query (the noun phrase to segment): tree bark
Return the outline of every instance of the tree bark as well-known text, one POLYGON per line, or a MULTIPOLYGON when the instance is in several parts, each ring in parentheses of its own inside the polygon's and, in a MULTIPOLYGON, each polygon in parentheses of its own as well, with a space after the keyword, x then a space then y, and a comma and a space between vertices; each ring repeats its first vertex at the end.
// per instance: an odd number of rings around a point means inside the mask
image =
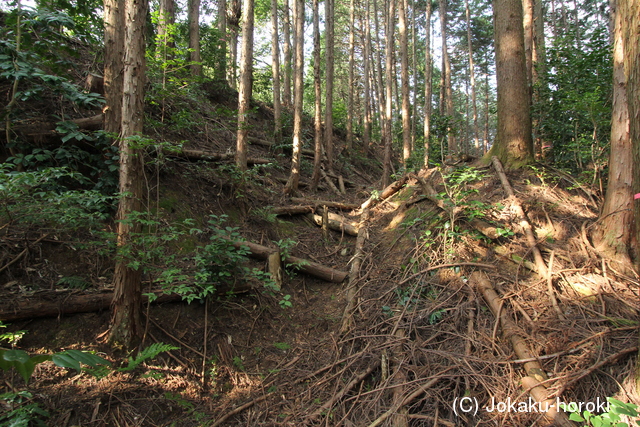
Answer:
MULTIPOLYGON (((144 168, 142 151, 138 144, 131 144, 131 137, 142 134, 144 117, 145 53, 145 27, 147 8, 147 0, 126 0, 125 5, 125 46, 121 132, 119 137, 120 159, 120 198, 117 216, 117 246, 122 251, 135 253, 135 244, 131 235, 140 231, 140 225, 132 220, 131 213, 142 211, 144 194, 143 187, 144 168)), ((110 342, 128 348, 135 347, 142 333, 141 314, 141 270, 130 265, 133 260, 121 253, 116 262, 114 277, 114 296, 112 304, 113 310, 109 339, 110 342)))
POLYGON ((325 120, 324 143, 326 158, 327 156, 326 166, 329 171, 333 171, 334 153, 333 109, 334 73, 335 66, 334 61, 334 0, 325 0, 325 36, 326 62, 325 67, 326 73, 325 78, 326 82, 325 91, 326 89, 325 112, 325 120))
POLYGON ((274 142, 276 146, 280 145, 282 142, 282 117, 280 78, 280 56, 279 43, 278 20, 278 4, 277 0, 271 0, 271 15, 272 37, 272 63, 273 85, 273 98, 274 120, 274 142))
POLYGON ((285 107, 290 108, 292 104, 291 83, 292 65, 291 32, 291 28, 290 9, 289 0, 285 0, 283 14, 284 18, 283 23, 284 49, 283 47, 284 61, 284 78, 283 101, 285 107))
POLYGON ((106 104, 104 108, 104 123, 103 128, 107 133, 116 135, 120 133, 121 120, 122 114, 122 94, 124 59, 124 19, 124 3, 117 0, 104 0, 105 50, 104 80, 105 96, 106 104))
POLYGON ((320 178, 322 154, 322 142, 323 138, 322 129, 322 103, 321 80, 321 64, 319 14, 319 0, 313 0, 313 68, 314 78, 313 76, 315 97, 314 104, 314 153, 313 172, 311 182, 311 190, 315 192, 318 186, 320 178))
POLYGON ((242 12, 242 6, 240 0, 231 0, 230 10, 228 12, 227 17, 227 21, 230 31, 229 48, 230 46, 230 57, 228 73, 228 80, 231 87, 236 88, 237 86, 237 77, 236 73, 237 63, 238 35, 240 28, 240 23, 242 12))
POLYGON ((216 80, 226 81, 227 59, 226 61, 227 51, 227 16, 226 18, 227 0, 218 0, 217 23, 220 39, 218 44, 219 48, 218 54, 219 54, 218 62, 214 73, 216 80))
POLYGON ((476 88, 475 73, 475 67, 474 54, 472 42, 471 22, 470 13, 469 1, 465 0, 465 12, 467 28, 467 44, 469 67, 469 82, 471 89, 472 116, 473 126, 473 138, 475 151, 480 154, 480 146, 478 134, 479 134, 478 121, 476 88))
POLYGON ((294 117, 292 167, 290 176, 284 190, 285 194, 293 194, 298 191, 300 168, 300 161, 302 145, 302 128, 303 100, 304 54, 304 0, 295 0, 295 6, 294 17, 296 34, 295 41, 295 59, 294 82, 294 117))
POLYGON ((243 13, 244 19, 242 29, 242 45, 240 71, 238 122, 236 150, 236 165, 240 171, 245 171, 247 168, 247 145, 250 109, 250 105, 252 96, 253 52, 254 12, 254 0, 244 0, 244 9, 243 13))
POLYGON ((494 0, 494 14, 497 90, 497 116, 498 124, 495 142, 487 156, 487 162, 493 156, 497 156, 507 169, 517 169, 533 160, 533 145, 531 133, 530 100, 527 84, 527 75, 524 48, 524 32, 522 23, 523 17, 521 0, 494 0))
POLYGON ((407 162, 412 152, 411 131, 410 96, 409 89, 409 69, 407 19, 407 0, 398 0, 398 11, 399 19, 398 26, 401 62, 401 87, 402 105, 401 109, 402 119, 403 162, 406 168, 407 162))
POLYGON ((190 67, 193 77, 200 77, 202 74, 202 69, 200 47, 200 30, 199 24, 200 10, 200 4, 201 0, 188 0, 188 7, 189 37, 190 60, 192 63, 190 67))
POLYGON ((632 267, 630 255, 632 233, 628 233, 633 226, 633 193, 632 189, 633 179, 632 147, 629 131, 629 116, 624 65, 625 52, 622 31, 621 15, 616 10, 616 3, 612 2, 612 18, 614 22, 613 45, 613 97, 611 131, 611 144, 609 162, 609 172, 608 185, 603 206, 598 225, 594 231, 593 238, 595 248, 605 256, 617 262, 621 271, 627 274, 632 274, 632 267))
POLYGON ((175 0, 160 0, 159 5, 159 16, 157 28, 157 39, 158 43, 156 46, 156 57, 164 60, 169 59, 170 56, 167 51, 170 48, 175 47, 175 43, 172 42, 172 34, 170 34, 170 29, 175 23, 175 0))
POLYGON ((425 74, 424 78, 425 82, 424 119, 423 128, 424 150, 424 161, 423 165, 424 169, 429 169, 430 141, 430 122, 432 110, 432 66, 431 43, 431 26, 432 6, 431 1, 426 1, 425 18, 425 74))
MULTIPOLYGON (((350 154, 353 144, 353 120, 355 89, 355 6, 355 0, 350 0, 349 13, 349 49, 348 72, 348 88, 347 111, 347 126, 346 145, 346 151, 350 154)), ((366 58, 366 53, 364 57, 366 58)))
POLYGON ((386 18, 386 25, 385 35, 386 39, 385 54, 385 90, 386 94, 384 116, 384 158, 383 163, 382 188, 388 187, 391 173, 392 151, 392 126, 393 128, 392 113, 393 85, 393 59, 395 16, 395 0, 389 0, 389 7, 385 14, 386 18))
POLYGON ((372 59, 371 54, 371 49, 370 0, 364 0, 365 4, 365 13, 363 23, 365 33, 364 36, 364 45, 363 60, 364 64, 363 79, 363 114, 364 118, 363 135, 363 143, 365 152, 369 152, 371 141, 372 118, 371 103, 371 87, 370 83, 371 67, 371 63, 372 59))
MULTIPOLYGON (((447 9, 447 0, 439 0, 439 6, 442 41, 442 89, 441 87, 442 98, 441 111, 451 120, 453 120, 454 112, 451 73, 451 64, 447 40, 448 36, 447 9)), ((456 154, 459 150, 455 136, 450 126, 447 127, 448 154, 456 154)))

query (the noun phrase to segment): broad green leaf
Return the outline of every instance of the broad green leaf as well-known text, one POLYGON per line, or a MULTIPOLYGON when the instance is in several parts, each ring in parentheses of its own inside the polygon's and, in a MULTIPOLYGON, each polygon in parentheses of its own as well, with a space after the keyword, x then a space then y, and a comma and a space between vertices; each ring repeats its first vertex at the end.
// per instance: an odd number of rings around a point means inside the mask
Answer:
POLYGON ((81 367, 79 362, 76 359, 69 355, 64 353, 59 353, 61 354, 56 354, 52 356, 52 360, 57 366, 62 367, 74 369, 79 372, 81 371, 81 367))
POLYGON ((6 350, 2 355, 2 356, 6 361, 13 362, 25 363, 29 360, 29 356, 25 351, 21 350, 6 350))

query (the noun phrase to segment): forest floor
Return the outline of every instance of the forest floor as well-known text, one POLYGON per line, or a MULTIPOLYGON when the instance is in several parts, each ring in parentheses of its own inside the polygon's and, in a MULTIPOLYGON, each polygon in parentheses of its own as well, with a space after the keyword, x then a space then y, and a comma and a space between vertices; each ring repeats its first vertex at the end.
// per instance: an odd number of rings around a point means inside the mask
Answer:
MULTIPOLYGON (((327 200, 361 206, 379 186, 379 162, 360 146, 347 154, 342 133, 336 135, 340 155, 329 179, 338 187, 338 175, 345 181, 346 193, 334 192, 324 179, 318 192, 308 191, 312 160, 304 157, 300 196, 312 202, 291 201, 282 191, 290 166, 288 156, 266 146, 272 117, 268 106, 255 105, 249 158, 269 159, 269 164, 257 166, 243 183, 230 163, 169 158, 147 167, 150 206, 161 213, 164 226, 190 217, 202 226, 210 215, 227 215, 226 226, 236 227, 244 240, 275 248, 276 241, 288 246, 289 254, 351 274, 343 283, 332 283, 289 268, 279 293, 259 288, 209 299, 208 303, 178 302, 145 305, 145 347, 157 341, 177 346, 129 372, 113 372, 100 379, 46 362, 38 365, 28 385, 15 371, 1 372, 0 392, 29 390, 31 401, 49 413, 43 423, 53 426, 436 426, 539 426, 552 424, 536 407, 501 407, 491 412, 491 405, 529 402, 529 393, 566 402, 599 403, 612 396, 624 402, 640 402, 632 381, 638 349, 640 290, 637 277, 627 277, 596 253, 589 241, 589 232, 598 216, 600 193, 541 163, 506 176, 516 195, 509 198, 494 167, 459 163, 397 177, 400 183, 390 197, 372 197, 368 209, 330 210, 357 224, 359 238, 343 232, 324 231, 304 215, 275 215, 272 208, 306 204, 319 211, 314 201, 327 200), (539 269, 516 206, 522 206, 534 232, 546 272, 539 269)), ((0 304, 3 313, 15 313, 20 302, 54 301, 62 313, 75 296, 105 294, 112 291, 113 259, 79 244, 86 235, 65 235, 49 229, 6 224, 1 245, 3 265, 17 261, 1 271, 0 304), (83 290, 70 285, 81 281, 83 290)), ((111 316, 108 307, 93 312, 12 320, 4 331, 27 331, 15 346, 34 355, 71 349, 92 350, 120 367, 127 357, 104 343, 111 316)), ((222 154, 234 149, 234 118, 221 113, 235 109, 234 95, 205 86, 206 104, 187 106, 193 125, 180 128, 154 127, 149 136, 160 140, 187 141, 185 147, 222 154)), ((187 238, 166 249, 184 255, 203 242, 187 238)), ((249 260, 250 265, 265 270, 265 262, 249 260)), ((152 288, 154 276, 147 276, 145 286, 152 288)), ((160 118, 157 107, 148 114, 160 118)))

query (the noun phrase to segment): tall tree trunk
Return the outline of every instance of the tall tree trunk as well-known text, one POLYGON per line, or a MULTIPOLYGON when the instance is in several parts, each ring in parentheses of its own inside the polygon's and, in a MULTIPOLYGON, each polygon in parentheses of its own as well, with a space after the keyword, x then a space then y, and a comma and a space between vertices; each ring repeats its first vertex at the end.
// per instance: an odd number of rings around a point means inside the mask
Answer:
POLYGON ((384 156, 383 165, 382 188, 386 188, 390 183, 390 179, 392 156, 392 116, 393 84, 393 65, 394 57, 393 53, 394 41, 395 13, 395 0, 389 0, 389 6, 386 12, 386 28, 385 35, 386 39, 385 58, 385 87, 386 97, 385 101, 384 126, 385 130, 384 139, 384 156))
MULTIPOLYGON (((447 0, 439 0, 442 46, 442 86, 441 91, 444 110, 444 114, 451 120, 453 120, 454 111, 453 106, 453 99, 451 73, 451 65, 447 42, 448 34, 447 30, 448 26, 447 21, 447 0)), ((449 153, 458 153, 457 142, 453 131, 449 125, 447 131, 448 149, 449 153)))
POLYGON ((283 50, 284 58, 284 80, 283 99, 283 103, 286 108, 290 108, 292 104, 291 84, 292 64, 291 33, 291 24, 289 0, 285 0, 285 4, 283 14, 284 17, 283 22, 283 26, 284 46, 283 50))
POLYGON ((350 21, 349 44, 348 87, 347 116, 347 125, 346 148, 347 152, 351 152, 353 144, 353 111, 355 110, 354 105, 355 79, 355 0, 350 0, 350 21))
MULTIPOLYGON (((634 211, 635 264, 636 272, 640 272, 640 195, 640 147, 640 2, 636 0, 618 0, 618 12, 621 16, 622 33, 625 53, 624 58, 624 67, 626 79, 626 88, 630 121, 629 134, 632 142, 634 211)), ((640 389, 640 353, 636 358, 635 383, 636 395, 640 389)))
POLYGON ((290 176, 284 190, 285 194, 295 194, 298 190, 300 170, 300 163, 302 144, 303 91, 304 63, 304 28, 305 6, 304 0, 294 0, 295 47, 294 82, 294 107, 293 140, 292 166, 290 176))
MULTIPOLYGON (((544 80, 540 77, 546 75, 546 54, 544 26, 544 16, 542 4, 542 0, 534 0, 534 5, 533 10, 534 16, 533 20, 534 24, 533 38, 531 59, 532 63, 531 89, 532 99, 532 105, 538 105, 541 101, 541 92, 546 92, 540 86, 544 80)), ((538 131, 543 124, 538 117, 532 123, 532 127, 534 138, 534 152, 536 157, 543 158, 543 141, 539 136, 540 132, 538 131)))
POLYGON ((401 88, 402 104, 401 108, 402 120, 403 159, 403 163, 406 167, 408 160, 411 155, 411 123, 410 104, 409 81, 408 35, 407 30, 407 0, 398 0, 398 10, 399 20, 398 25, 401 62, 401 88))
POLYGON ((274 142, 276 146, 280 145, 282 142, 282 118, 280 78, 280 60, 279 43, 278 20, 278 4, 277 0, 271 0, 271 15, 272 37, 272 63, 273 85, 273 97, 274 119, 274 142))
POLYGON ((124 61, 124 24, 124 5, 121 1, 115 0, 104 0, 105 50, 104 81, 105 95, 106 105, 104 109, 104 130, 109 134, 115 135, 120 133, 122 114, 123 75, 124 61))
POLYGON ((371 65, 371 47, 370 0, 364 0, 365 4, 365 16, 363 20, 363 24, 365 33, 364 38, 364 50, 363 57, 364 67, 363 78, 364 94, 363 92, 364 99, 363 103, 364 110, 363 143, 365 151, 370 150, 372 123, 371 98, 371 87, 370 83, 371 65))
POLYGON ((496 140, 489 153, 489 157, 496 155, 507 169, 519 168, 533 160, 533 146, 531 134, 531 125, 529 91, 527 85, 527 74, 524 50, 524 32, 522 22, 523 16, 521 0, 494 0, 494 19, 497 85, 497 118, 498 122, 496 140))
POLYGON ((624 65, 625 50, 622 32, 621 14, 616 11, 616 3, 612 2, 611 18, 615 22, 613 37, 613 97, 611 131, 611 145, 609 163, 609 179, 603 207, 598 225, 593 235, 594 245, 603 255, 618 262, 620 269, 630 275, 632 266, 629 254, 631 240, 631 235, 629 231, 633 225, 633 198, 632 185, 633 178, 632 147, 629 135, 629 116, 624 65))
POLYGON ((469 61, 469 82, 471 89, 472 118, 473 124, 473 135, 474 147, 479 154, 480 150, 478 121, 477 104, 474 55, 472 41, 471 23, 469 1, 465 0, 465 12, 467 28, 467 45, 469 61))
MULTIPOLYGON (((126 0, 124 9, 125 15, 124 64, 121 131, 119 137, 120 159, 120 198, 117 216, 117 247, 121 249, 135 245, 131 235, 139 232, 140 224, 132 220, 131 213, 142 211, 144 194, 143 187, 144 167, 142 150, 135 144, 130 143, 131 137, 142 134, 144 120, 145 50, 145 28, 147 9, 147 0, 126 0)), ((117 257, 114 275, 114 296, 112 304, 113 308, 109 341, 128 348, 136 346, 142 333, 141 314, 141 270, 130 266, 131 260, 124 256, 117 257)), ((127 252, 136 253, 135 249, 127 252)))
POLYGON ((321 46, 319 20, 319 0, 313 0, 313 55, 314 61, 313 65, 314 77, 315 108, 314 113, 314 161, 311 190, 316 191, 320 179, 320 175, 322 148, 322 98, 321 75, 321 46))
POLYGON ((325 0, 325 35, 326 61, 325 65, 326 73, 325 77, 326 83, 325 120, 325 129, 324 136, 328 170, 333 170, 334 154, 333 109, 334 68, 334 0, 325 0))
POLYGON ((426 1, 425 20, 425 74, 424 78, 425 82, 423 134, 424 144, 424 168, 428 170, 429 164, 430 140, 430 125, 432 110, 432 66, 431 43, 431 27, 432 5, 430 0, 426 1))
POLYGON ((524 47, 526 64, 528 86, 530 91, 532 86, 533 72, 534 63, 533 62, 533 56, 534 34, 535 30, 534 23, 534 2, 537 0, 522 0, 523 14, 524 47))
POLYGON ((157 39, 158 43, 156 47, 156 57, 160 59, 170 59, 167 50, 174 47, 175 45, 172 40, 172 36, 169 29, 175 24, 175 0, 161 0, 159 3, 159 16, 157 28, 157 39))
POLYGON ((227 0, 219 0, 218 2, 217 23, 220 36, 219 47, 219 56, 217 65, 214 74, 216 80, 226 80, 227 60, 227 17, 226 13, 227 5, 227 0))
POLYGON ((191 69, 193 75, 199 78, 202 74, 200 46, 199 18, 200 16, 200 0, 189 0, 188 5, 189 38, 190 60, 192 62, 191 69))
POLYGON ((237 86, 237 57, 238 39, 240 28, 240 22, 242 15, 242 6, 240 0, 231 0, 230 9, 227 15, 227 21, 230 31, 230 38, 229 42, 230 54, 228 76, 228 80, 231 87, 236 88, 237 86))
POLYGON ((254 15, 254 0, 244 0, 244 8, 243 13, 244 19, 242 27, 242 44, 240 70, 239 95, 238 120, 236 158, 236 164, 239 169, 243 171, 247 169, 247 146, 250 106, 252 95, 253 51, 254 15))
POLYGON ((378 103, 377 104, 378 114, 377 114, 379 126, 380 125, 383 142, 386 138, 385 134, 386 130, 384 115, 386 102, 385 97, 385 87, 384 78, 385 78, 382 67, 382 51, 380 39, 380 27, 378 13, 378 0, 372 0, 374 8, 373 12, 374 20, 375 48, 372 48, 372 52, 375 52, 376 56, 376 67, 373 74, 378 78, 374 78, 376 85, 376 90, 378 103))

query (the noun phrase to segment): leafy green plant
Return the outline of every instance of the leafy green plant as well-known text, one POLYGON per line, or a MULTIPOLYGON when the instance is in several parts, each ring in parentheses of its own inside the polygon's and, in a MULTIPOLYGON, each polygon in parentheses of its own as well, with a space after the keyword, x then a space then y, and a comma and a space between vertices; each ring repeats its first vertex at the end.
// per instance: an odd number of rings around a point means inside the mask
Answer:
POLYGON ((49 416, 48 412, 39 407, 37 403, 32 402, 33 396, 29 391, 20 391, 18 392, 9 392, 0 395, 0 400, 5 406, 5 412, 0 415, 0 426, 22 427, 26 427, 34 425, 39 426, 46 427, 46 423, 41 419, 49 416))
POLYGON ((291 296, 292 295, 286 294, 288 295, 284 295, 282 299, 279 302, 280 307, 283 309, 290 308, 292 307, 291 296))
POLYGON ((280 350, 288 350, 292 347, 287 343, 283 342, 277 342, 273 344, 275 348, 279 349, 280 350))
POLYGON ((8 371, 14 368, 20 375, 25 382, 28 383, 34 371, 36 365, 50 360, 54 362, 57 366, 61 367, 74 369, 79 372, 81 371, 81 364, 83 364, 96 368, 100 365, 112 366, 109 361, 92 353, 75 350, 68 350, 50 355, 46 354, 31 356, 25 351, 16 349, 9 350, 5 349, 0 349, 0 369, 8 371))
POLYGON ((140 351, 135 358, 129 357, 128 360, 127 366, 123 367, 117 369, 118 372, 128 372, 133 370, 137 367, 142 363, 146 361, 154 358, 160 354, 160 353, 178 349, 180 348, 168 344, 160 343, 154 343, 140 351))
MULTIPOLYGON (((5 332, 0 334, 0 341, 6 341, 14 347, 21 338, 28 332, 24 330, 20 330, 13 332, 5 332)), ((6 325, 0 320, 0 328, 5 328, 9 325, 6 325)))
MULTIPOLYGON (((638 417, 637 405, 630 403, 624 403, 612 397, 606 397, 609 404, 608 411, 600 415, 595 415, 585 409, 581 415, 578 408, 572 408, 572 405, 560 404, 560 407, 566 412, 570 413, 569 419, 580 423, 585 422, 584 427, 629 427, 627 423, 621 421, 621 416, 626 416, 635 418, 638 417)), ((634 420, 639 427, 640 425, 640 420, 634 420)))

